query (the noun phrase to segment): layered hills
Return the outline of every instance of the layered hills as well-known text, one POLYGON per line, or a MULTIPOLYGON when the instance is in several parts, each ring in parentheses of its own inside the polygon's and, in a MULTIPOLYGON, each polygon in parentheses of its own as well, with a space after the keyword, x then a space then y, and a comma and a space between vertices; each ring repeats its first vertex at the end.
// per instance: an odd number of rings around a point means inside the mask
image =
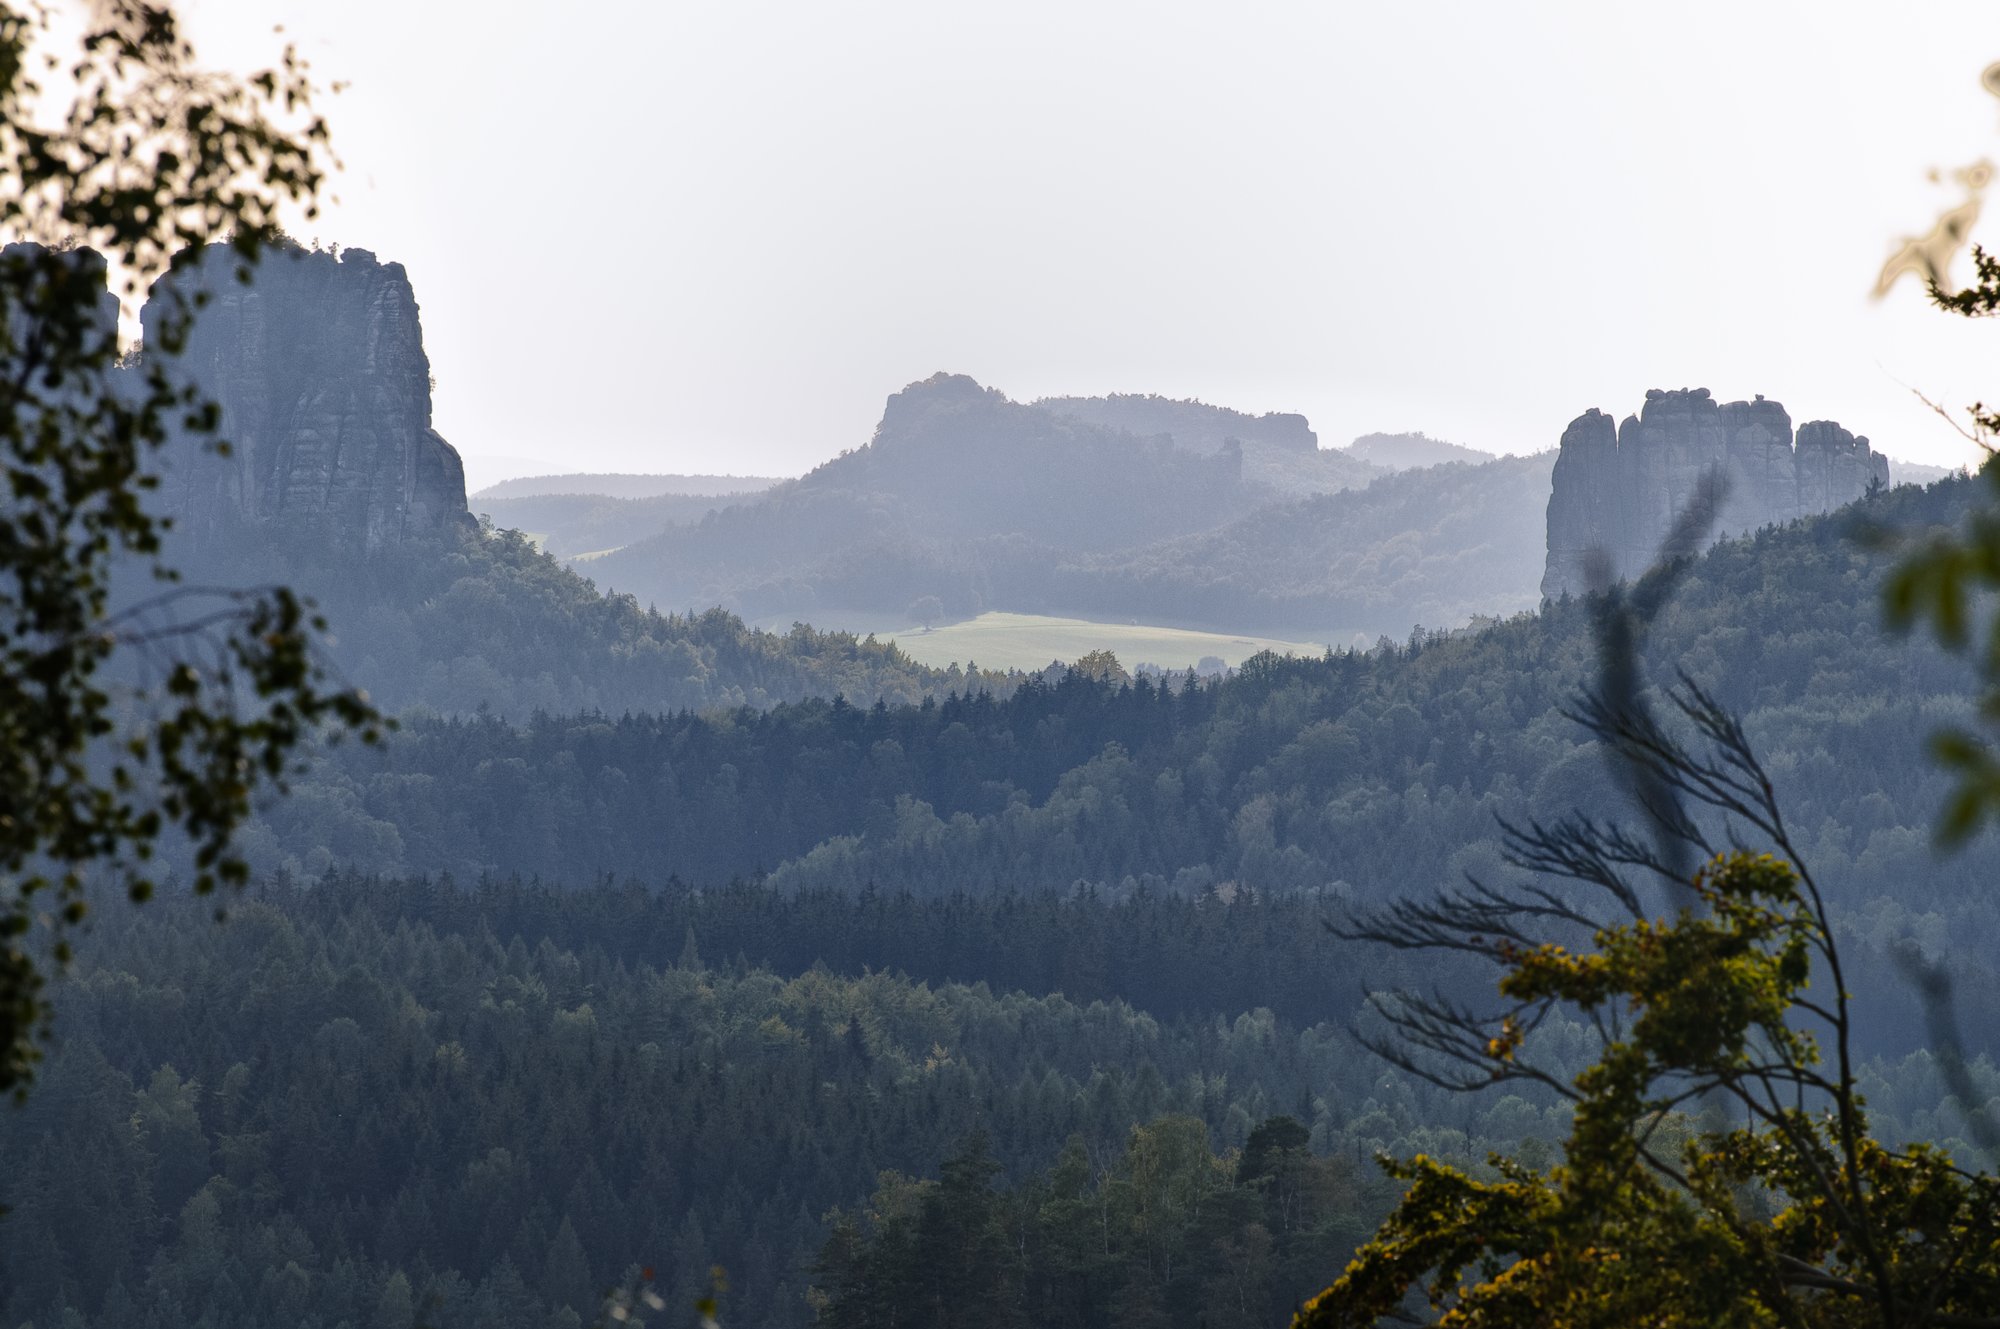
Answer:
POLYGON ((1478 464, 1492 460, 1494 454, 1429 437, 1420 432, 1408 433, 1373 433, 1357 437, 1345 450, 1348 455, 1376 467, 1397 471, 1458 462, 1478 464))
POLYGON ((1331 492, 1366 484, 1383 470, 1346 450, 1323 449, 1304 415, 1272 411, 1258 416, 1193 400, 1176 400, 1153 394, 1115 394, 1101 397, 1054 397, 1037 400, 1036 407, 1144 439, 1169 439, 1176 448, 1210 454, 1232 446, 1243 455, 1242 474, 1246 481, 1289 496, 1331 492))
POLYGON ((1552 453, 1473 464, 1457 463, 1387 475, 1361 488, 1277 502, 1227 524, 1136 550, 1069 559, 1051 571, 1052 599, 1078 614, 1228 624, 1240 631, 1322 628, 1329 639, 1407 634, 1413 626, 1458 627, 1478 617, 1508 614, 1534 604, 1552 453))
MULTIPOLYGON (((891 396, 872 441, 795 481, 596 558, 587 565, 592 577, 651 602, 676 606, 720 603, 753 619, 867 618, 895 623, 915 601, 934 596, 948 619, 994 611, 1146 622, 1179 628, 1321 640, 1405 633, 1416 623, 1463 623, 1475 614, 1509 613, 1535 603, 1543 494, 1531 493, 1547 462, 1500 461, 1459 448, 1500 468, 1483 479, 1429 468, 1406 479, 1319 441, 1302 415, 1245 413, 1155 396, 1066 397, 1021 404, 964 376, 939 374, 891 396)), ((580 549, 597 536, 561 533, 558 548, 580 549)))
POLYGON ((891 395, 872 440, 793 481, 773 487, 760 501, 727 508, 688 532, 670 531, 606 557, 595 571, 610 583, 668 604, 699 603, 769 583, 809 583, 816 569, 856 558, 889 558, 930 545, 1003 537, 1042 547, 1099 549, 1156 539, 1248 510, 1256 498, 1243 480, 1241 448, 1223 447, 1206 454, 1177 447, 1165 436, 1138 447, 1127 433, 1023 405, 962 375, 940 374, 891 395))
MULTIPOLYGON (((355 846, 350 860, 372 872, 537 873, 546 880, 633 876, 708 888, 761 875, 778 894, 904 892, 921 898, 1069 890, 1080 882, 1109 893, 1318 892, 1374 898, 1427 890, 1467 873, 1503 872, 1498 819, 1619 811, 1598 754, 1564 713, 1593 667, 1593 612, 1568 600, 1472 632, 1415 634, 1409 641, 1308 659, 1256 658, 1226 681, 1117 684, 1078 674, 1022 685, 1005 698, 969 691, 918 707, 868 709, 836 699, 723 716, 545 716, 524 727, 489 720, 415 722, 385 750, 336 753, 257 833, 262 864, 316 871, 338 861, 324 846, 355 846)), ((1803 846, 1865 950, 1907 934, 1956 937, 1974 954, 2000 944, 2000 918, 1980 884, 2000 869, 2000 846, 1984 841, 1943 864, 1932 860, 1930 826, 1949 781, 1926 757, 1921 735, 1969 710, 1964 664, 1930 647, 1879 631, 1878 586, 1894 555, 1855 539, 1852 514, 1835 513, 1723 541, 1693 562, 1646 643, 1653 678, 1684 670, 1738 712, 1774 774, 1803 846)), ((1978 496, 1970 479, 1884 492, 1863 502, 1868 524, 1913 538, 1961 520, 1978 496)), ((1893 980, 1869 1009, 1907 1014, 1908 995, 1893 980)), ((2000 993, 2000 975, 1980 974, 1965 990, 2000 993)))
POLYGON ((471 497, 473 511, 496 526, 524 531, 542 548, 563 559, 589 558, 646 538, 666 528, 698 522, 710 512, 750 499, 781 482, 778 478, 713 475, 574 473, 511 479, 487 487, 471 497))
POLYGON ((892 395, 871 441, 754 500, 719 510, 692 527, 669 529, 593 562, 592 576, 651 602, 677 606, 721 603, 755 618, 788 614, 807 620, 828 607, 902 611, 918 595, 940 594, 953 614, 1012 606, 993 593, 993 569, 1000 565, 1036 566, 1062 550, 1105 550, 1162 539, 1250 511, 1261 492, 1244 480, 1242 449, 1228 445, 1207 453, 1178 447, 1166 436, 1140 441, 1127 433, 1023 404, 961 375, 939 374, 892 395))
MULTIPOLYGON (((0 1309, 9 1324, 577 1326, 595 1321, 606 1287, 641 1277, 683 1313, 727 1265, 726 1323, 914 1323, 944 1301, 1003 1323, 1275 1324, 1365 1237, 1398 1191, 1364 1161, 1383 1150, 1477 1167, 1494 1150, 1543 1166, 1571 1124, 1567 1106, 1526 1083, 1483 1097, 1447 1095, 1356 1046, 1367 994, 1432 983, 1464 1002, 1490 999, 1490 974, 1328 937, 1335 911, 1507 871, 1499 821, 1624 812, 1598 752, 1563 713, 1594 668, 1594 607, 1570 598, 1462 629, 1481 603, 1533 603, 1553 469, 1584 456, 1448 461, 1325 492, 1258 480, 1252 460, 1329 466, 1296 417, 1240 417, 1200 404, 1112 398, 1069 414, 946 376, 900 393, 866 449, 620 551, 635 575, 685 560, 734 596, 920 587, 1224 618, 1414 615, 1447 626, 1309 658, 1256 657, 1228 678, 1129 678, 1109 660, 1026 679, 914 668, 894 650, 831 632, 754 633, 721 609, 665 617, 595 588, 516 531, 481 529, 422 479, 428 414, 393 282, 314 256, 223 325, 204 367, 247 454, 173 496, 188 519, 169 557, 196 575, 296 582, 319 596, 339 629, 338 663, 406 716, 379 750, 346 745, 319 758, 244 836, 259 882, 216 927, 212 900, 167 893, 146 912, 109 911, 80 941, 44 1081, 0 1126, 0 1309), (340 333, 326 365, 290 365, 266 320, 287 309, 340 333)), ((1971 711, 1963 661, 1877 630, 1877 589, 1893 555, 1856 528, 1916 539, 1991 512, 1969 480, 1882 491, 1828 514, 1841 465, 1880 474, 1858 440, 1785 422, 1796 510, 1786 508, 1772 413, 1750 410, 1721 455, 1763 457, 1761 501, 1688 563, 1644 646, 1652 679, 1685 670, 1743 718, 1830 903, 1860 1014, 1862 1080, 1883 1133, 1972 1157, 1896 954, 1959 948, 1955 990, 1975 1054, 2000 1026, 1993 842, 1937 862, 1928 827, 1946 787, 1920 736, 1971 711)), ((1531 1035, 1566 1075, 1597 1055, 1602 1030, 1554 1015, 1531 1035)), ((1611 470, 1613 512, 1658 501, 1652 470, 1611 470)), ((1994 1092, 1992 1065, 1975 1061, 1975 1104, 1994 1092)))
MULTIPOLYGON (((314 598, 336 629, 328 649, 334 666, 388 707, 525 716, 537 709, 657 710, 777 702, 841 693, 860 700, 914 700, 967 683, 962 671, 924 669, 884 644, 803 628, 783 635, 755 632, 727 612, 657 615, 626 597, 606 595, 515 533, 482 531, 469 513, 458 454, 432 429, 430 371, 413 287, 403 267, 354 248, 335 254, 281 245, 240 275, 233 255, 219 247, 182 264, 152 292, 143 321, 153 333, 174 303, 203 302, 182 351, 171 356, 154 340, 143 352, 147 363, 217 403, 226 456, 202 436, 177 434, 162 451, 155 510, 174 521, 163 556, 192 580, 216 585, 283 582, 314 598)), ((134 568, 131 585, 151 586, 145 568, 134 568)), ((981 684, 1005 691, 1010 680, 990 675, 981 684)))
POLYGON ((513 478, 493 483, 470 497, 480 502, 533 497, 568 495, 595 495, 613 498, 640 499, 672 495, 697 496, 719 498, 760 492, 780 482, 778 477, 644 473, 571 473, 513 478))
POLYGON ((562 559, 588 560, 653 536, 668 528, 698 523, 712 512, 737 504, 752 495, 717 495, 670 493, 647 496, 619 497, 587 492, 565 492, 497 498, 482 496, 470 500, 474 512, 497 527, 523 531, 543 549, 562 559))
MULTIPOLYGON (((183 440, 169 449, 160 503, 182 526, 170 555, 196 573, 224 580, 282 575, 317 597, 339 625, 338 661, 385 702, 455 713, 765 704, 840 691, 856 699, 915 699, 966 684, 964 671, 923 669, 888 647, 838 632, 753 633, 732 615, 778 622, 906 622, 915 605, 948 620, 1001 611, 1296 640, 1350 643, 1510 614, 1574 586, 1583 549, 1608 542, 1620 572, 1636 566, 1704 464, 1727 464, 1737 487, 1721 529, 1735 533, 1837 506, 1885 475, 1883 459, 1834 425, 1792 426, 1775 402, 1718 406, 1704 392, 1656 393, 1621 433, 1595 413, 1573 424, 1560 455, 1435 463, 1435 458, 1485 455, 1417 435, 1369 436, 1353 450, 1323 449, 1306 419, 1133 394, 1020 403, 963 375, 939 374, 892 395, 871 441, 790 482, 736 477, 561 477, 515 484, 479 503, 506 537, 470 520, 456 454, 432 429, 429 373, 414 291, 402 267, 356 249, 340 254, 279 249, 243 283, 221 254, 185 264, 154 301, 201 296, 208 305, 175 369, 218 399, 226 458, 183 440)), ((1014 681, 983 675, 979 684, 1004 693, 1014 681)))

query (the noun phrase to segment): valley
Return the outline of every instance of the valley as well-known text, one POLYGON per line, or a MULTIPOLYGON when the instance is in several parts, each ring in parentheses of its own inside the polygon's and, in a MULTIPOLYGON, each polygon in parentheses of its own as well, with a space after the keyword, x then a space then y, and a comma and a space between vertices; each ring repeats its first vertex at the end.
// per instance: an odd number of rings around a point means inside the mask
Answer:
MULTIPOLYGON (((1158 670, 1187 671, 1208 665, 1204 672, 1236 667, 1258 653, 1307 656, 1323 653, 1327 643, 1239 637, 1190 629, 989 611, 967 620, 933 626, 880 627, 878 619, 862 611, 819 612, 816 623, 891 643, 907 657, 930 668, 977 665, 1005 671, 1031 672, 1077 660, 1093 652, 1110 651, 1132 670, 1148 664, 1158 670)), ((757 625, 775 631, 782 625, 775 619, 757 625)))
MULTIPOLYGON (((2000 261, 1972 247, 1991 165, 1929 170, 1951 210, 1885 246, 1884 145, 1942 104, 1926 75, 1825 77, 1883 40, 1842 13, 1814 14, 1811 41, 1748 9, 1689 27, 1522 12, 875 10, 644 6, 518 25, 499 7, 258 14, 301 34, 265 74, 199 67, 192 38, 244 24, 230 6, 104 4, 19 15, 0 7, 0 614, 0 1329, 1368 1329, 1405 1322, 1482 1329, 1988 1329, 2000 1286, 2000 416, 1910 338, 1899 300, 1935 319, 2000 312, 2000 261), (1885 119, 1863 146, 1822 135, 1865 82, 1885 119)), ((2000 64, 1955 94, 2000 96, 2000 64)))

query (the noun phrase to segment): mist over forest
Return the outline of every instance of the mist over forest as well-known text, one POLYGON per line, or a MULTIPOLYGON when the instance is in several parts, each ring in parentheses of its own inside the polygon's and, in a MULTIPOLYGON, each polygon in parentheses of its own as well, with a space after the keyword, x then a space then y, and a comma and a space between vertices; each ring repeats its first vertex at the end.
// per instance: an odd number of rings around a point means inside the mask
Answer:
MULTIPOLYGON (((0 378, 0 1221, 0 1329, 579 1329, 600 1324, 817 1329, 1699 1325, 1975 1329, 2000 1305, 2000 746, 2000 413, 1926 399, 1923 430, 1800 368, 1815 348, 1716 314, 1696 354, 1640 316, 1678 264, 1639 199, 1601 222, 1631 239, 1635 308, 1584 330, 1524 301, 1482 303, 1458 253, 1451 299, 1408 289, 1422 322, 1329 301, 1283 202, 1189 166, 1160 225, 1251 207, 1259 243, 1191 244, 1173 271, 1107 244, 1030 337, 996 297, 939 318, 930 302, 1014 255, 918 246, 876 310, 849 309, 808 382, 763 366, 722 417, 652 268, 742 357, 765 273, 742 266, 713 305, 731 230, 804 226, 808 208, 755 210, 740 108, 647 122, 653 174, 697 176, 702 143, 742 167, 743 207, 689 194, 717 233, 558 279, 627 284, 661 332, 548 318, 538 289, 508 313, 576 402, 551 431, 538 378, 446 380, 492 305, 378 241, 333 196, 323 93, 294 52, 265 76, 200 70, 172 10, 118 3, 89 11, 73 119, 44 126, 20 70, 68 29, 1 23, 0 378), (1211 286, 1248 301, 1259 273, 1320 292, 1289 343, 1203 311, 1211 286), (1516 395, 1443 351, 1475 323, 1495 358, 1541 366, 1516 395), (1088 355, 1067 324, 1089 312, 1126 331, 1088 355), (927 328, 918 363, 859 381, 927 328), (1414 392, 1375 355, 1428 366, 1414 392), (1300 371, 1337 344, 1367 363, 1300 371)), ((1964 197, 1889 253, 1877 301, 1922 288, 1937 321, 2000 311, 2000 264, 1973 245, 1990 164, 1932 177, 1964 197)), ((1017 161, 1013 124, 961 144, 1028 249, 1108 217, 1104 197, 1019 173, 1067 157, 1057 134, 1017 161)), ((879 229, 921 212, 939 244, 991 221, 949 197, 955 163, 909 151, 870 190, 879 229)), ((772 142, 767 169, 802 190, 872 144, 827 138, 810 170, 772 142)), ((873 250, 786 229, 828 272, 873 250)), ((1391 204, 1359 191, 1319 214, 1334 227, 1391 204)), ((1222 42, 1209 74, 1237 100, 1252 92, 1222 42)), ((1152 78, 1098 54, 1105 98, 1152 78)), ((821 327, 825 288, 793 291, 801 325, 821 327)))

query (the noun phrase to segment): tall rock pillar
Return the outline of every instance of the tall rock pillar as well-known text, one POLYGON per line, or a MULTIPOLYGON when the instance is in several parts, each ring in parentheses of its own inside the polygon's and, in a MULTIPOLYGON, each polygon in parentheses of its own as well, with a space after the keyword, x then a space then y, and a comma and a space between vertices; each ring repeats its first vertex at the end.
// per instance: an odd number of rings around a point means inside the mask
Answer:
POLYGON ((1828 512, 1864 496, 1873 481, 1887 482, 1887 463, 1868 443, 1829 421, 1800 426, 1795 445, 1790 417, 1779 403, 1762 398, 1719 405, 1706 389, 1650 390, 1640 415, 1627 417, 1613 434, 1608 416, 1594 408, 1572 422, 1562 436, 1547 514, 1547 552, 1542 590, 1545 599, 1589 590, 1586 568, 1592 550, 1602 550, 1616 579, 1630 579, 1644 572, 1708 472, 1720 474, 1729 493, 1710 531, 1710 541, 1747 534, 1768 525, 1828 512))
POLYGON ((232 445, 227 459, 201 452, 193 439, 173 446, 161 491, 164 510, 194 524, 227 513, 258 522, 319 529, 343 546, 377 548, 468 522, 463 469, 456 451, 432 429, 430 374, 413 290, 402 264, 380 262, 365 249, 323 254, 289 247, 267 251, 244 284, 236 279, 238 260, 226 246, 214 246, 156 286, 143 315, 150 344, 171 294, 204 295, 184 351, 161 362, 169 374, 194 386, 221 406, 220 436, 232 445))

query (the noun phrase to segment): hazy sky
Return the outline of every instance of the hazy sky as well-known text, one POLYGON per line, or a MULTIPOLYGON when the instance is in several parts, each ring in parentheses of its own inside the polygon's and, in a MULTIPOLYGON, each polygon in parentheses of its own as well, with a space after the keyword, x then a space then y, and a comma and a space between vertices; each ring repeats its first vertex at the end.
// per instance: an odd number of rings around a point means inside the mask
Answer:
MULTIPOLYGON (((1014 396, 1142 391, 1309 414, 1325 445, 1368 431, 1414 429, 1496 451, 1545 448, 1582 409, 1634 410, 1647 387, 1707 386, 1726 399, 1763 392, 1803 419, 1835 418, 1905 459, 1958 463, 1971 451, 1907 389, 1957 403, 2000 398, 2000 328, 1932 313, 1912 282, 1878 305, 1867 296, 1887 252, 1964 195, 1925 173, 2000 155, 2000 101, 1979 89, 1978 72, 2000 53, 2000 5, 1716 4, 799 4, 444 5, 430 0, 191 0, 185 7, 199 50, 236 67, 274 50, 280 20, 323 77, 351 84, 326 104, 346 169, 313 235, 405 263, 422 304, 440 428, 485 479, 515 456, 552 468, 793 474, 868 438, 887 393, 941 368, 969 374, 1014 396)), ((2000 249, 2000 185, 1978 234, 2000 249)))

